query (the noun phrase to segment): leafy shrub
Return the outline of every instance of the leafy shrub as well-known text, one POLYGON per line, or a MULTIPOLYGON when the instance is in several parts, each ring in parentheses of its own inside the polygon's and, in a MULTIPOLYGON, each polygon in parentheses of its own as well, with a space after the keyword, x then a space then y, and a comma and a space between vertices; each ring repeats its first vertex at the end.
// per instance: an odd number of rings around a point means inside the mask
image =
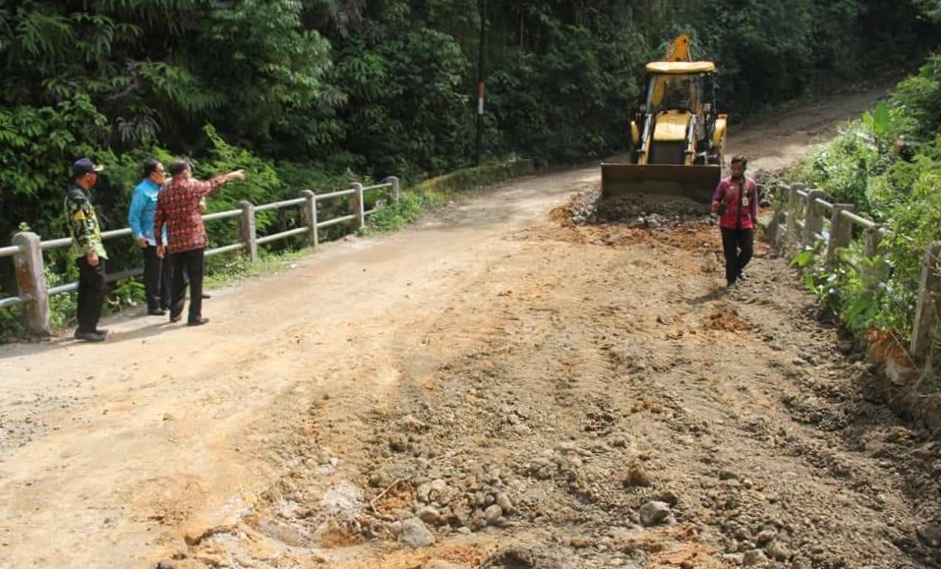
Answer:
MULTIPOLYGON (((941 238, 941 117, 937 96, 941 91, 941 59, 933 56, 915 77, 903 81, 889 99, 844 128, 835 140, 817 148, 804 159, 794 176, 809 186, 822 188, 834 202, 853 204, 857 212, 867 214, 884 225, 888 232, 881 244, 882 257, 890 270, 880 288, 871 283, 860 284, 858 274, 843 267, 827 273, 821 266, 816 269, 809 287, 817 293, 823 285, 830 291, 838 291, 840 300, 833 308, 855 327, 869 326, 884 330, 893 330, 904 336, 911 334, 926 248, 941 238)), ((871 262, 856 254, 856 264, 871 262)))

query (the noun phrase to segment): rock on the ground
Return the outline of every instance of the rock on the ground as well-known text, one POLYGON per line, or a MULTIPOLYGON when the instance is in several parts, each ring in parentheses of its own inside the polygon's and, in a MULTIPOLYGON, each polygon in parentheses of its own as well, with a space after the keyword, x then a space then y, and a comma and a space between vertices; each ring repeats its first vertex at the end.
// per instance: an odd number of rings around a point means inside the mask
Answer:
POLYGON ((635 487, 648 487, 652 485, 651 480, 643 465, 639 462, 635 462, 624 472, 620 476, 622 486, 626 488, 635 487))
POLYGON ((671 513, 669 506, 665 502, 655 501, 651 501, 643 505, 639 510, 639 515, 641 524, 646 527, 657 525, 662 523, 670 517, 671 513))
POLYGON ((757 543, 762 546, 770 543, 775 540, 777 536, 777 532, 773 530, 765 530, 760 532, 756 539, 757 543))
POLYGON ((486 508, 484 514, 487 525, 495 525, 498 521, 503 515, 503 509, 498 505, 494 504, 486 508))
POLYGON ((402 522, 402 530, 399 536, 399 541, 414 549, 433 545, 436 541, 434 536, 419 518, 411 518, 402 522))
POLYGON ((502 509, 503 513, 507 514, 512 513, 514 509, 514 505, 508 496, 503 493, 499 493, 496 498, 496 505, 502 509))
POLYGON ((426 506, 418 511, 416 514, 419 519, 428 524, 437 524, 440 520, 441 517, 439 511, 435 508, 430 506, 426 506))
POLYGON ((791 556, 791 552, 784 545, 777 541, 773 541, 766 549, 766 554, 770 557, 781 562, 787 561, 791 556))
POLYGON ((930 547, 937 548, 941 547, 941 529, 937 526, 922 526, 917 531, 919 537, 922 541, 924 543, 930 547))
POLYGON ((760 566, 766 563, 768 560, 764 552, 760 550, 750 550, 744 554, 742 564, 747 567, 751 567, 760 566))

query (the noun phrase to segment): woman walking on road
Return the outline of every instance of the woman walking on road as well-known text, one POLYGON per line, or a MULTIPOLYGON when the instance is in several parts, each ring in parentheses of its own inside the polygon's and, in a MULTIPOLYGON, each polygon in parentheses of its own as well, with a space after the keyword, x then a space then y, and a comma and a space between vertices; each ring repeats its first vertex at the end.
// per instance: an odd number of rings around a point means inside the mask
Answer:
POLYGON ((712 211, 719 214, 719 225, 722 237, 727 286, 731 287, 739 280, 745 278, 744 269, 753 256, 754 231, 758 209, 758 196, 757 185, 753 179, 746 177, 747 159, 740 155, 732 158, 729 177, 722 179, 715 190, 712 201, 712 211))

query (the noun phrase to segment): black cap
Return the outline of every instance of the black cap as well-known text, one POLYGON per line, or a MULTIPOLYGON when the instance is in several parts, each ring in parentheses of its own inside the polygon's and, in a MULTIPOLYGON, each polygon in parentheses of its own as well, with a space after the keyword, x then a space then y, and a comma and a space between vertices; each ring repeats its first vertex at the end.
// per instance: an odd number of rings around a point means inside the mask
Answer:
POLYGON ((72 166, 75 176, 81 176, 93 172, 101 172, 105 167, 96 164, 88 158, 82 158, 75 161, 72 166))

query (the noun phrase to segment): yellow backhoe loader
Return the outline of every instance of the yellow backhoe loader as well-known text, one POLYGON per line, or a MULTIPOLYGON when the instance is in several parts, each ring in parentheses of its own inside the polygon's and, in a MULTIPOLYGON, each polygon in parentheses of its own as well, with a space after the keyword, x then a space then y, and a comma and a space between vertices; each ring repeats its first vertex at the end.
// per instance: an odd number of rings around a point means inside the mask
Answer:
POLYGON ((689 37, 683 33, 672 42, 664 60, 649 63, 646 67, 649 79, 645 105, 630 124, 632 145, 628 163, 602 163, 602 199, 637 194, 645 194, 658 197, 683 196, 707 204, 720 178, 728 116, 717 113, 715 106, 715 63, 708 61, 691 61, 689 54, 689 37))

